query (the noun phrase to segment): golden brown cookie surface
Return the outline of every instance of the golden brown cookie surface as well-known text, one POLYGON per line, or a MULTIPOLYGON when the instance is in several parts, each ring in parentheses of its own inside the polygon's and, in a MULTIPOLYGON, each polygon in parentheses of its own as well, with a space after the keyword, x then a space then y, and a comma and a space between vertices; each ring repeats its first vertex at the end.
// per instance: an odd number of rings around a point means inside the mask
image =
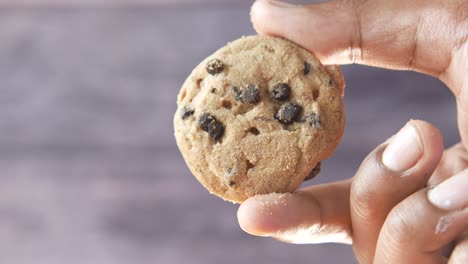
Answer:
POLYGON ((188 166, 197 179, 212 193, 232 202, 241 202, 252 195, 276 192, 292 192, 299 186, 320 161, 330 156, 338 144, 344 129, 345 117, 342 97, 345 84, 337 66, 323 66, 311 53, 291 42, 283 39, 261 36, 248 36, 230 43, 207 58, 194 69, 181 88, 177 101, 178 109, 174 117, 175 137, 180 150, 188 166))

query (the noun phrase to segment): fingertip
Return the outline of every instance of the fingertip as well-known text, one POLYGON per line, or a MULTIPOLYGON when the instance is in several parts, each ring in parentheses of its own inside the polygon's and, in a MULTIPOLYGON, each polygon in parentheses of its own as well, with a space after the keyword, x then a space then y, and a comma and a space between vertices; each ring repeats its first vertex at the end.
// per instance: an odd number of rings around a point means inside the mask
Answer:
POLYGON ((251 22, 256 32, 260 35, 266 35, 270 33, 267 29, 265 21, 269 21, 270 13, 270 11, 268 1, 264 0, 258 0, 253 3, 253 4, 251 8, 250 15, 251 22))
MULTIPOLYGON (((261 35, 269 35, 287 37, 283 32, 284 28, 284 23, 290 22, 290 20, 297 16, 297 13, 293 11, 297 11, 301 6, 273 0, 258 0, 252 5, 250 15, 253 26, 257 33, 261 35)), ((287 27, 289 31, 291 25, 295 25, 297 23, 289 23, 287 27)))
POLYGON ((302 5, 294 5, 272 0, 257 0, 251 7, 250 17, 254 28, 259 35, 269 35, 288 39, 307 49, 315 54, 315 56, 325 64, 346 64, 350 62, 348 45, 352 42, 353 32, 353 24, 351 21, 352 16, 348 13, 343 11, 344 8, 337 6, 335 1, 302 5))
POLYGON ((419 135, 424 154, 423 158, 426 157, 431 159, 431 163, 438 164, 442 156, 444 149, 443 137, 442 136, 439 129, 430 123, 426 121, 420 120, 411 120, 407 123, 415 128, 419 135))
POLYGON ((413 167, 423 156, 423 146, 421 138, 421 133, 419 133, 416 127, 408 122, 398 133, 394 135, 387 146, 386 146, 381 158, 382 163, 388 170, 399 173, 404 172, 413 167))
POLYGON ((259 12, 261 12, 261 7, 258 6, 262 4, 257 0, 252 5, 250 11, 250 19, 253 27, 256 32, 259 33, 259 30, 257 29, 258 17, 259 12))
POLYGON ((250 198, 243 202, 239 208, 237 214, 238 221, 241 229, 250 234, 258 236, 269 236, 277 232, 282 227, 281 219, 283 219, 281 216, 284 212, 285 207, 287 206, 293 195, 288 193, 284 194, 272 193, 271 194, 259 195, 250 198))
POLYGON ((261 204, 257 201, 256 197, 251 197, 243 202, 240 206, 237 212, 237 217, 240 228, 247 233, 252 235, 261 236, 266 236, 260 225, 258 224, 262 218, 260 213, 261 211, 261 204))
POLYGON ((400 131, 385 142, 383 151, 380 157, 383 165, 389 170, 395 172, 402 173, 403 175, 410 174, 416 169, 423 167, 431 168, 431 170, 436 167, 442 156, 444 148, 443 140, 439 130, 431 124, 422 120, 409 120, 400 131))

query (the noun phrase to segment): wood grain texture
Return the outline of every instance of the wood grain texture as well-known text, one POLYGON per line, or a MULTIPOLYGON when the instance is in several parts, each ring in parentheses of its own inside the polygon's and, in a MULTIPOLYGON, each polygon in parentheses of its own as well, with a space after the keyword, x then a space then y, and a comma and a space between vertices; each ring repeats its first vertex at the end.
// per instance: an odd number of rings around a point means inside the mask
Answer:
MULTIPOLYGON (((208 194, 189 173, 178 151, 173 137, 172 116, 175 110, 175 97, 184 79, 198 62, 228 41, 253 32, 248 18, 249 6, 215 6, 207 8, 84 9, 0 9, 0 249, 0 263, 89 263, 93 264, 156 263, 354 263, 350 246, 332 245, 288 245, 265 238, 255 238, 243 233, 237 225, 235 206, 208 194)), ((373 68, 345 66, 344 71, 347 82, 346 103, 348 122, 342 143, 334 156, 323 163, 322 172, 312 184, 351 177, 361 161, 370 150, 395 132, 410 118, 423 118, 442 128, 447 146, 457 141, 454 100, 440 82, 416 73, 386 71, 373 68)))

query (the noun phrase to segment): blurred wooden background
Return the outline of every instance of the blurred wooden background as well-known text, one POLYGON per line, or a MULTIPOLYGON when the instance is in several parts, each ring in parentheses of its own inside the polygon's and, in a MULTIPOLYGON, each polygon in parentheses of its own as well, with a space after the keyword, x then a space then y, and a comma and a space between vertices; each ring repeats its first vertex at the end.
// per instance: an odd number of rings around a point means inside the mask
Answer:
POLYGON ((232 6, 236 5, 240 5, 244 6, 251 1, 217 0, 0 0, 0 5, 15 7, 62 7, 73 8, 82 6, 95 7, 117 8, 126 7, 136 7, 141 6, 156 7, 160 6, 165 7, 171 6, 190 5, 198 6, 203 5, 214 5, 212 6, 228 5, 232 6))
MULTIPOLYGON (((266 238, 256 238, 243 233, 237 225, 236 214, 237 207, 208 194, 189 173, 178 151, 173 138, 172 119, 177 91, 185 78, 199 61, 226 43, 241 36, 254 33, 248 18, 250 2, 229 0, 217 1, 86 0, 81 1, 37 0, 7 1, 0 0, 0 19, 0 263, 68 264, 79 263, 105 264, 144 263, 270 263, 354 263, 351 247, 342 245, 289 245, 266 238)), ((409 118, 420 118, 435 123, 444 133, 446 146, 458 141, 455 118, 455 105, 450 93, 438 80, 417 73, 389 71, 359 66, 345 66, 347 122, 345 137, 335 155, 323 164, 323 171, 313 184, 351 177, 367 153, 399 129, 409 118)))

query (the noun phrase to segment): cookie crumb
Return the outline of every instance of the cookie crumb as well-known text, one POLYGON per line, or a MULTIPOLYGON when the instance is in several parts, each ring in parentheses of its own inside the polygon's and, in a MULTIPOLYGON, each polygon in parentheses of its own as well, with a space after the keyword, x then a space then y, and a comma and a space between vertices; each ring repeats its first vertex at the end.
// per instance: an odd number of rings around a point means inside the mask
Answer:
POLYGON ((275 118, 279 121, 284 124, 289 124, 297 120, 302 110, 302 108, 300 105, 292 103, 287 103, 283 104, 275 115, 275 118))
POLYGON ((218 74, 222 72, 224 68, 224 64, 221 60, 217 59, 212 59, 208 61, 206 66, 206 70, 209 74, 214 75, 218 74))
POLYGON ((289 100, 290 96, 290 92, 291 90, 288 84, 284 83, 279 83, 275 85, 272 90, 271 93, 272 98, 273 98, 279 101, 284 101, 289 100))
POLYGON ((284 207, 288 205, 288 201, 293 198, 296 195, 292 193, 268 193, 270 194, 265 194, 257 195, 256 198, 259 203, 260 203, 262 210, 269 211, 274 207, 279 206, 280 206, 284 207))

